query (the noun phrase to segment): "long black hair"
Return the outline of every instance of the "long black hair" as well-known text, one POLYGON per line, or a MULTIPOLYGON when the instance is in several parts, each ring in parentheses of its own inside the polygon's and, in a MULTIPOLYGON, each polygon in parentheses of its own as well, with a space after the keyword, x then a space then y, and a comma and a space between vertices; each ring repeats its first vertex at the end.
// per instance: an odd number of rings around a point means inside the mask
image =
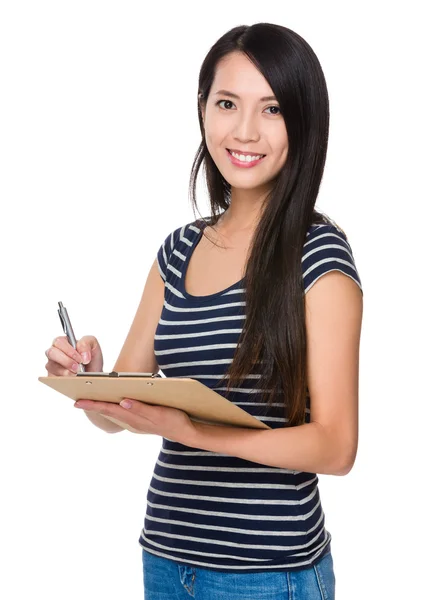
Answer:
POLYGON ((231 186, 220 173, 207 148, 201 110, 206 104, 219 61, 231 52, 242 52, 265 77, 278 101, 285 122, 288 139, 288 152, 285 164, 272 183, 272 188, 264 202, 261 216, 254 234, 248 255, 244 280, 246 292, 246 318, 232 362, 220 383, 227 379, 227 390, 242 381, 256 363, 262 366, 258 384, 263 399, 268 405, 283 394, 288 427, 305 423, 307 383, 305 303, 301 264, 306 233, 312 224, 329 222, 330 218, 314 209, 323 173, 327 151, 329 127, 329 99, 324 75, 316 55, 308 43, 294 31, 276 24, 258 23, 250 26, 242 25, 229 30, 211 47, 201 66, 198 85, 198 114, 202 139, 192 167, 189 189, 193 210, 199 212, 196 197, 196 182, 200 167, 204 164, 211 214, 208 225, 212 228, 231 203, 231 186))

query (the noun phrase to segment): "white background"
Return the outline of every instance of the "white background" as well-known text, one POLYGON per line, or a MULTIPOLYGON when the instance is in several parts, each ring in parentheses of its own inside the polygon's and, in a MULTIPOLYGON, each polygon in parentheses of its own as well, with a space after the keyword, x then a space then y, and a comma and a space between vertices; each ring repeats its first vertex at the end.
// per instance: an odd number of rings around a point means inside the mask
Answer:
MULTIPOLYGON (((346 477, 320 475, 320 491, 330 533, 339 600, 415 599, 441 597, 445 586, 445 494, 441 490, 445 473, 445 343, 446 190, 445 185, 446 142, 445 35, 440 2, 188 2, 184 4, 88 0, 28 2, 5 0, 0 8, 1 330, 2 389, 1 474, 1 597, 10 600, 38 597, 47 600, 143 598, 141 550, 137 542, 144 518, 146 494, 162 438, 124 433, 108 435, 93 426, 71 401, 36 381, 45 371, 45 350, 62 331, 57 313, 58 300, 68 308, 76 335, 96 334, 104 351, 106 371, 112 369, 137 308, 149 268, 162 241, 173 229, 194 219, 188 198, 189 174, 200 137, 196 106, 198 72, 209 47, 232 26, 266 21, 293 28, 311 44, 323 67, 331 100, 331 128, 326 170, 317 204, 347 232, 364 288, 364 316, 361 345, 359 449, 355 466, 346 477)), ((207 215, 206 195, 201 191, 201 213, 207 215)))

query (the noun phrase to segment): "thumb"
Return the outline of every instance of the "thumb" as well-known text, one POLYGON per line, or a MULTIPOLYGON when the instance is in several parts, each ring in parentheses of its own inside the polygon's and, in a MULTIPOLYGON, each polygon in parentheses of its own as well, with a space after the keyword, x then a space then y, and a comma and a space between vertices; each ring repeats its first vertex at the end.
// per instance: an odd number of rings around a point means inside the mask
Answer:
POLYGON ((98 340, 93 336, 83 336, 77 343, 76 347, 77 351, 81 354, 83 363, 87 372, 101 372, 103 369, 103 355, 98 340))

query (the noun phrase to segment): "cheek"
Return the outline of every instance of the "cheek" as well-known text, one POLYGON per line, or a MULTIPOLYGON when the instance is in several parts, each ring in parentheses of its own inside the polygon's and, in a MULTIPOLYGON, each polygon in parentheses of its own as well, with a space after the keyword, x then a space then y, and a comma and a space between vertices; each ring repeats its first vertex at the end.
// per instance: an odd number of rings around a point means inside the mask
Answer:
POLYGON ((282 167, 285 162, 286 162, 288 151, 288 142, 286 139, 285 142, 278 149, 279 161, 282 167))
POLYGON ((216 162, 216 158, 215 145, 214 136, 209 133, 205 133, 205 140, 208 151, 214 161, 215 162, 216 162))
POLYGON ((274 150, 274 151, 276 155, 276 159, 274 162, 273 168, 275 175, 276 176, 283 168, 286 162, 287 158, 288 151, 288 147, 287 146, 285 147, 279 147, 274 150))
POLYGON ((228 134, 228 124, 225 119, 220 118, 216 115, 208 113, 205 122, 205 132, 206 140, 211 144, 215 146, 221 145, 224 139, 228 134))
POLYGON ((223 138, 219 131, 214 128, 215 129, 208 129, 206 133, 206 140, 209 147, 216 147, 220 145, 222 141, 223 138))
POLYGON ((222 158, 222 151, 224 148, 224 142, 225 136, 223 132, 218 129, 209 129, 205 131, 205 139, 208 150, 215 163, 218 163, 222 158))

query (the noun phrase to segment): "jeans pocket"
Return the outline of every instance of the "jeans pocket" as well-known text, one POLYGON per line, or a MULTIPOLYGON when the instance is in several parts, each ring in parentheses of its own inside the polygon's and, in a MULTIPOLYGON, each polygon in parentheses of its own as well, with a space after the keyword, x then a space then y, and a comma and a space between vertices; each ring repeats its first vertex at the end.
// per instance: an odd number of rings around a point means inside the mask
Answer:
POLYGON ((335 584, 336 582, 333 564, 333 560, 331 551, 323 556, 319 562, 314 565, 314 569, 320 589, 322 600, 335 600, 335 584))

